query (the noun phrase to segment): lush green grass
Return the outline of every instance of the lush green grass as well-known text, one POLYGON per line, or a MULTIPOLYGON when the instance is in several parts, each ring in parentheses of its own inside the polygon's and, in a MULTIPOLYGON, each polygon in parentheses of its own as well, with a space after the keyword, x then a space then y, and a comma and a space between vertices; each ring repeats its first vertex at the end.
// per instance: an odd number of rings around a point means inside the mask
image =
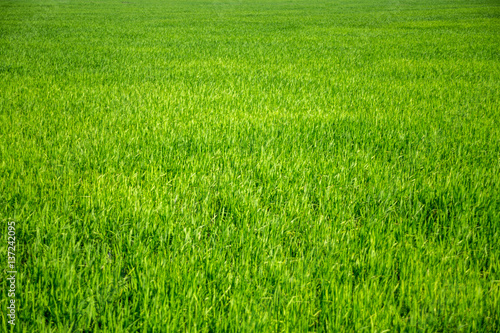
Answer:
MULTIPOLYGON (((7 267, 7 221, 16 220, 18 286, 16 331, 34 332, 99 331, 369 331, 500 331, 500 4, 496 1, 429 0, 243 1, 105 0, 101 1, 5 0, 0 3, 0 215, 2 224, 1 267, 7 267)), ((8 300, 5 268, 0 281, 1 330, 9 329, 5 312, 8 300)))

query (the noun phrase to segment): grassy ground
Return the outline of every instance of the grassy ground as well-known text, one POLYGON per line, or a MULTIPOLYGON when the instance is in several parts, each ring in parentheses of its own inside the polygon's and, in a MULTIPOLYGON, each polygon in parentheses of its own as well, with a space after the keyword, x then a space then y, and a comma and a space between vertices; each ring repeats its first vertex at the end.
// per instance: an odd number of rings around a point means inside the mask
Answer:
MULTIPOLYGON (((5 0, 0 5, 0 220, 2 224, 1 267, 7 268, 7 222, 16 221, 17 313, 15 332, 221 331, 499 331, 500 322, 500 4, 496 1, 429 0, 241 1, 105 0, 101 1, 5 0)), ((2 268, 0 284, 1 328, 8 331, 6 271, 2 268)))

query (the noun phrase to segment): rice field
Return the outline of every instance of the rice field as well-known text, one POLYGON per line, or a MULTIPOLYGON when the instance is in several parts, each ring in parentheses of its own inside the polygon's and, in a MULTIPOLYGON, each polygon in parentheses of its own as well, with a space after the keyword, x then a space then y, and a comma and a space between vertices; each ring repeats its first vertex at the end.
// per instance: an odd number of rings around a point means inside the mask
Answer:
POLYGON ((0 7, 0 268, 1 332, 499 332, 500 326, 500 3, 495 0, 221 0, 1 0, 0 7), (8 234, 15 222, 15 325, 9 324, 8 234))

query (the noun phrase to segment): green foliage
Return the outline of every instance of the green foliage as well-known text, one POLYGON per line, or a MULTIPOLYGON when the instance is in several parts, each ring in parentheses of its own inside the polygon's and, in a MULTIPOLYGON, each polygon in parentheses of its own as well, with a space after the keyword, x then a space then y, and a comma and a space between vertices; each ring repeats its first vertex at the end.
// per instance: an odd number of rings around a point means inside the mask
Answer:
MULTIPOLYGON (((6 263, 7 221, 17 221, 19 305, 16 331, 41 332, 297 331, 500 331, 500 36, 500 7, 497 1, 398 0, 326 1, 177 1, 169 0, 85 1, 25 0, 0 2, 0 220, 3 228, 0 261, 6 263)), ((2 269, 0 307, 7 307, 7 283, 2 269)), ((7 317, 3 314, 0 324, 7 331, 7 317)))

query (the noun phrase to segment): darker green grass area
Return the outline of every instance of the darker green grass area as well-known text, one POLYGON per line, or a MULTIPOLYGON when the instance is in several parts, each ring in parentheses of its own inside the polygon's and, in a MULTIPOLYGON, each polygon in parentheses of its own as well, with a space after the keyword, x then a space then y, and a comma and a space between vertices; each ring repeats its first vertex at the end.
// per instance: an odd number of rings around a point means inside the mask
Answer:
POLYGON ((2 223, 0 307, 7 308, 7 222, 16 221, 17 317, 14 329, 2 309, 1 330, 20 332, 97 332, 252 331, 259 332, 412 331, 494 332, 500 330, 500 113, 500 7, 496 1, 246 1, 29 1, 2 1, 0 21, 0 219, 2 223))

